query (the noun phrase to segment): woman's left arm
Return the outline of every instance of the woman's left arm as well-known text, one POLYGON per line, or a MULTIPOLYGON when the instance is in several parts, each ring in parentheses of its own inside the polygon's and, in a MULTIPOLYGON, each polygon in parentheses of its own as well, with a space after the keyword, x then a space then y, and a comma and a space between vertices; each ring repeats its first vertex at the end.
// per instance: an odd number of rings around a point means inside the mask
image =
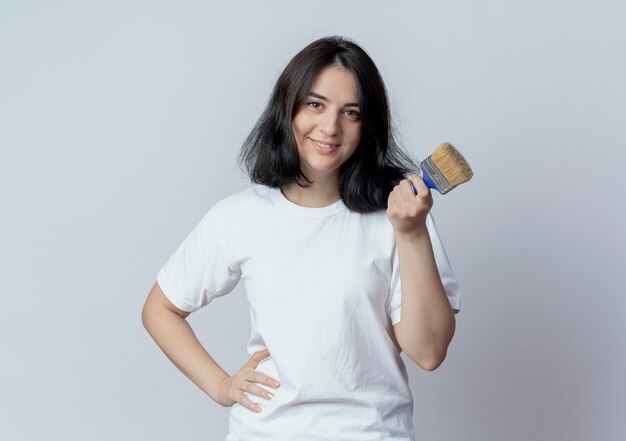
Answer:
POLYGON ((454 313, 446 294, 437 267, 430 238, 426 224, 426 217, 432 206, 432 196, 429 188, 425 185, 420 176, 416 175, 399 183, 389 195, 387 214, 393 226, 398 255, 401 286, 401 321, 394 326, 394 333, 401 348, 414 363, 426 370, 431 371, 437 368, 444 360, 455 331, 455 320, 454 313), (413 192, 411 181, 416 186, 417 196, 413 192))

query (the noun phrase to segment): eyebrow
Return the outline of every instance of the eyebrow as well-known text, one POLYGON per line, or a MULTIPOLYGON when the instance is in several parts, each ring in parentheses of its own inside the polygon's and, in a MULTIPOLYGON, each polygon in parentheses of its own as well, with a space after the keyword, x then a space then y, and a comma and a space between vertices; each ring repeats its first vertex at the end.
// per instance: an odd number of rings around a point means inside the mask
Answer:
MULTIPOLYGON (((324 96, 316 93, 312 91, 311 91, 307 94, 310 96, 312 96, 324 101, 329 102, 330 102, 330 100, 324 96)), ((345 106, 350 107, 359 107, 359 103, 357 102, 352 102, 350 103, 346 103, 345 106)))

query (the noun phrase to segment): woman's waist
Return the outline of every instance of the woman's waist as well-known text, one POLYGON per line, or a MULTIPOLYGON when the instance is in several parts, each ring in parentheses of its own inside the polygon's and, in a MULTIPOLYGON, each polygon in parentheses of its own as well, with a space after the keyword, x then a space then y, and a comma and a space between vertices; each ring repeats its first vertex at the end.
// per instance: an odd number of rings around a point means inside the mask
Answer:
MULTIPOLYGON (((390 408, 395 412, 411 409, 407 412, 412 413, 413 398, 408 384, 400 372, 371 369, 360 372, 344 369, 313 361, 304 367, 298 364, 285 365, 271 355, 260 363, 255 370, 276 379, 282 384, 277 389, 258 382, 257 385, 271 392, 275 396, 268 400, 248 392, 244 392, 247 398, 259 404, 265 413, 276 412, 296 412, 300 409, 325 415, 355 411, 365 414, 370 414, 370 418, 383 418, 390 408)), ((251 412, 244 407, 243 411, 251 412)))
POLYGON ((241 435, 243 439, 271 439, 275 441, 282 440, 320 440, 322 435, 324 439, 349 440, 353 441, 378 439, 391 440, 398 434, 402 440, 408 440, 413 432, 412 414, 413 410, 413 402, 411 396, 406 397, 390 396, 373 399, 361 394, 343 395, 333 393, 323 396, 319 393, 307 398, 300 393, 294 398, 290 398, 291 393, 287 392, 268 401, 258 397, 250 399, 261 404, 262 412, 255 414, 237 402, 231 409, 229 426, 231 433, 241 435), (380 438, 376 438, 374 434, 380 434, 380 438))

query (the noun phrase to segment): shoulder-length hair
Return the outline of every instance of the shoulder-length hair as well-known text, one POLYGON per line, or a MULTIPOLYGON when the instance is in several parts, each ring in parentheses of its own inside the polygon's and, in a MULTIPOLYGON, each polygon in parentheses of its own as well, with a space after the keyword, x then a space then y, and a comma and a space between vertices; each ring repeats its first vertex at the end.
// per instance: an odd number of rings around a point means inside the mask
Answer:
POLYGON ((339 194, 347 208, 355 212, 365 213, 387 208, 388 195, 407 174, 419 170, 418 165, 396 142, 392 127, 386 87, 373 61, 362 48, 350 40, 340 36, 333 36, 319 39, 311 43, 293 57, 279 76, 266 107, 253 129, 244 142, 237 162, 253 183, 279 188, 293 183, 306 188, 311 182, 300 169, 298 151, 292 128, 292 120, 309 93, 312 84, 317 74, 328 65, 338 65, 352 72, 356 79, 361 116, 362 128, 360 143, 355 151, 340 169, 339 194))

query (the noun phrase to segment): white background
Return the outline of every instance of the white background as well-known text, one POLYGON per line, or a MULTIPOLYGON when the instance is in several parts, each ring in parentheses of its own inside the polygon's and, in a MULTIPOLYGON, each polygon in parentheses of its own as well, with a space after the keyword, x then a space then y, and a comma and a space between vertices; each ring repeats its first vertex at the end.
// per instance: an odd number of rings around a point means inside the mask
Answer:
MULTIPOLYGON (((626 102, 626 6, 622 1, 351 1, 281 2, 107 1, 0 1, 0 279, 2 300, 0 327, 0 438, 7 440, 224 440, 230 411, 213 402, 172 365, 141 326, 140 311, 157 272, 214 201, 250 184, 234 164, 241 143, 262 111, 279 72, 296 52, 316 38, 337 33, 350 37, 367 49, 386 81, 401 142, 419 160, 429 155, 442 141, 452 142, 474 168, 475 178, 446 196, 436 195, 433 215, 462 288, 463 306, 446 362, 434 372, 422 371, 406 357, 414 399, 417 440, 519 441, 540 440, 626 440, 625 322, 626 216, 624 183, 626 102)), ((240 287, 188 318, 205 348, 231 375, 248 359, 245 346, 250 327, 244 290, 240 287)))

